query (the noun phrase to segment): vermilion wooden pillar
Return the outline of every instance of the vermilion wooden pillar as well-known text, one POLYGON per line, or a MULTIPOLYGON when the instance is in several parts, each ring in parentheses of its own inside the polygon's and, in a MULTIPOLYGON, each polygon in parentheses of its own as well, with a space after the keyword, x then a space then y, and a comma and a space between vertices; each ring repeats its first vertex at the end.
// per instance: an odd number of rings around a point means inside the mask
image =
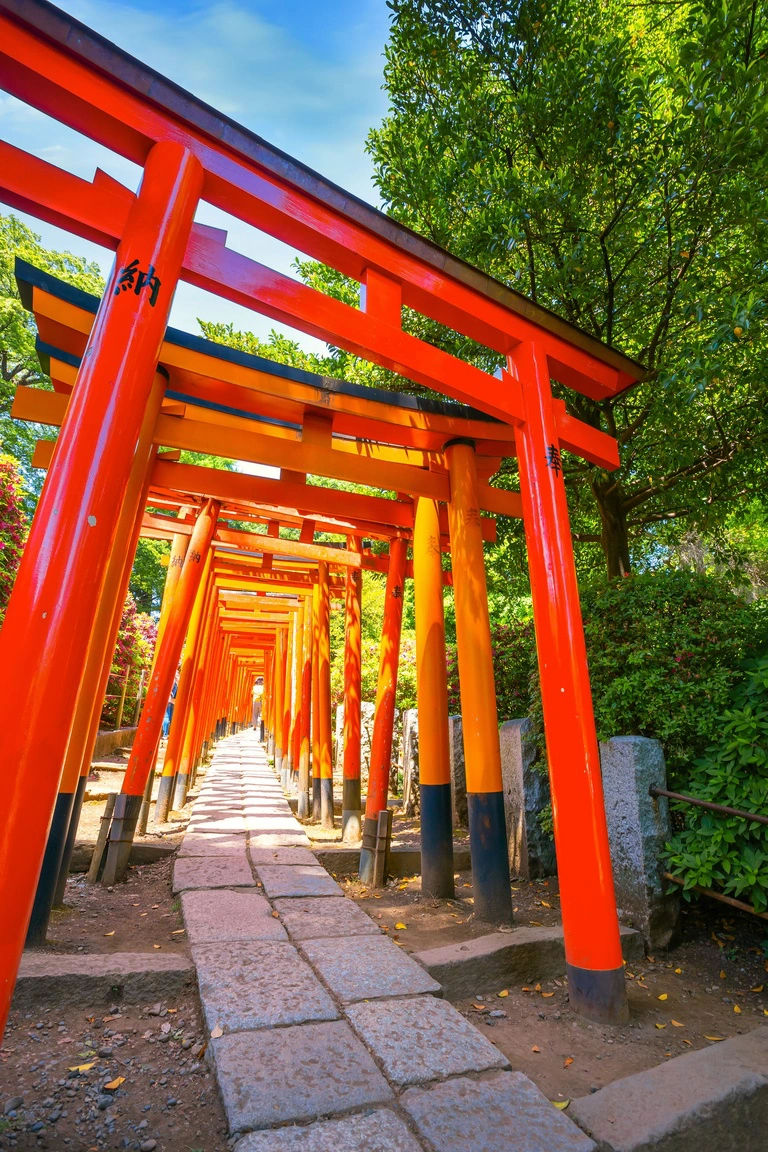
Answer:
MULTIPOLYGON (((173 603, 164 632, 162 648, 158 652, 120 793, 116 800, 102 882, 111 885, 125 873, 148 776, 154 769, 154 759, 165 710, 172 686, 192 608, 208 558, 210 543, 215 530, 219 507, 217 501, 209 500, 200 512, 192 534, 173 603)), ((179 714, 175 709, 171 732, 179 714)))
POLYGON ((312 596, 304 597, 304 624, 303 657, 301 673, 301 719, 297 814, 300 820, 309 817, 309 776, 311 745, 312 705, 313 620, 312 605, 312 596))
POLYGON ((282 779, 282 761, 284 752, 282 743, 285 683, 286 643, 285 629, 279 626, 276 630, 275 657, 273 673, 273 722, 274 744, 274 768, 278 777, 282 779))
POLYGON ((286 648, 285 652, 284 685, 282 724, 282 742, 283 756, 281 770, 281 780, 283 788, 287 791, 289 787, 291 766, 291 743, 290 739, 292 702, 295 631, 294 614, 290 613, 285 633, 286 648))
POLYGON ((421 835, 421 891, 434 897, 452 899, 454 895, 453 839, 445 636, 440 529, 437 503, 420 497, 416 505, 413 541, 414 596, 415 605, 421 835))
POLYGON ((149 152, 139 193, 131 208, 112 273, 89 338, 75 388, 21 562, 0 637, 0 759, 5 767, 5 790, 0 815, 0 904, 5 925, 0 936, 0 1032, 4 1027, 33 900, 66 747, 110 551, 168 319, 169 311, 202 185, 203 173, 199 162, 178 143, 160 142, 149 152))
POLYGON ((451 483, 449 518, 464 752, 465 756, 469 828, 474 891, 474 910, 476 918, 494 923, 509 923, 512 919, 512 907, 490 627, 474 447, 470 441, 456 441, 445 448, 451 483))
POLYGON ((89 767, 95 731, 91 740, 92 721, 100 716, 141 524, 151 468, 156 452, 153 442, 154 428, 165 390, 165 379, 158 372, 147 408, 103 586, 64 761, 60 785, 30 919, 26 947, 44 945, 52 906, 62 900, 83 799, 87 777, 82 771, 87 750, 89 767))
MULTIPOLYGON (((343 769, 342 837, 344 841, 358 843, 362 832, 361 781, 361 606, 362 574, 360 570, 348 568, 345 574, 345 627, 344 684, 343 769)), ((360 542, 356 540, 355 544, 360 551, 360 542)))
POLYGON ((291 744, 291 777, 288 784, 293 792, 297 784, 301 752, 302 696, 302 672, 304 661, 305 621, 305 599, 300 598, 298 610, 295 615, 295 633, 293 679, 293 702, 291 744))
POLYGON ((387 807, 388 797, 402 617, 403 595, 407 553, 407 541, 398 538, 390 541, 389 564, 386 588, 371 753, 359 873, 361 882, 368 883, 372 881, 378 814, 387 807))
POLYGON ((312 653, 312 705, 311 750, 312 789, 311 806, 311 819, 316 822, 320 822, 321 816, 321 754, 320 731, 321 726, 320 715, 319 666, 320 632, 320 598, 319 587, 316 583, 313 587, 312 604, 312 630, 313 634, 312 653))
POLYGON ((330 829, 334 827, 331 703, 330 660, 330 595, 329 568, 327 562, 319 561, 318 566, 318 631, 319 639, 318 662, 318 704, 321 795, 321 823, 323 828, 330 829))
POLYGON ((520 383, 525 407, 525 421, 516 434, 546 737, 570 1002, 578 1012, 600 1022, 620 1023, 629 1018, 602 787, 601 772, 565 489, 546 356, 532 344, 521 344, 509 360, 510 371, 520 383))

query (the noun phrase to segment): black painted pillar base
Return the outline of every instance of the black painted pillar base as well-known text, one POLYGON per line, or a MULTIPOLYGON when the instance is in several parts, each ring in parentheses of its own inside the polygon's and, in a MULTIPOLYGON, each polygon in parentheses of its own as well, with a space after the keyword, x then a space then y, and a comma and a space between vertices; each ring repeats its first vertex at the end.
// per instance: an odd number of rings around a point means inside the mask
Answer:
POLYGON ((53 907, 60 907, 64 902, 67 879, 81 814, 83 802, 87 785, 87 776, 80 776, 75 794, 63 853, 53 903, 53 907))
POLYGON ((474 896, 474 911, 476 919, 495 924, 510 924, 513 920, 508 850, 504 809, 503 792, 486 793, 467 793, 468 817, 474 896))
POLYGON ((629 1020, 629 1016, 624 967, 611 970, 593 970, 575 967, 567 963, 569 1006, 582 1017, 601 1024, 619 1025, 624 1024, 629 1020))
POLYGON ((161 775, 158 790, 153 821, 155 825, 167 822, 168 816, 171 806, 174 784, 174 777, 170 775, 161 775))
POLYGON ((428 785, 421 783, 420 790, 421 839, 421 892, 434 898, 453 899, 455 894, 454 885, 452 806, 451 797, 451 787, 449 783, 428 785))
POLYGON ((342 816, 342 840, 346 843, 356 843, 360 841, 362 834, 362 822, 361 783, 359 778, 344 778, 343 783, 342 816))
POLYGON ((26 938, 26 947, 39 947, 45 943, 50 915, 52 908, 71 817, 75 794, 59 792, 57 798, 51 822, 26 938))
POLYGON ((142 836, 146 834, 151 803, 152 794, 155 777, 155 773, 153 769, 149 774, 144 792, 135 835, 142 836))
POLYGON ((128 795, 120 794, 116 799, 106 854, 106 859, 101 881, 104 886, 112 885, 124 877, 128 867, 129 859, 142 802, 142 795, 128 795))
POLYGON ((323 829, 329 830, 334 828, 334 811, 333 778, 323 778, 320 780, 321 792, 321 825, 323 829))
POLYGON ((263 719, 259 721, 258 730, 258 738, 261 743, 264 743, 265 737, 264 721, 263 719))
POLYGON ((297 800, 297 815, 298 819, 305 820, 309 818, 310 805, 309 802, 309 792, 299 790, 297 800))
POLYGON ((175 788, 172 805, 173 810, 181 810, 186 802, 186 798, 190 782, 189 774, 178 772, 175 778, 175 788))
POLYGON ((321 784, 320 778, 313 775, 311 783, 312 793, 311 818, 312 822, 320 822, 322 817, 321 784))
POLYGON ((377 837, 378 819, 366 816, 363 824, 362 845, 360 854, 359 875, 360 883, 371 884, 374 879, 374 865, 377 837))

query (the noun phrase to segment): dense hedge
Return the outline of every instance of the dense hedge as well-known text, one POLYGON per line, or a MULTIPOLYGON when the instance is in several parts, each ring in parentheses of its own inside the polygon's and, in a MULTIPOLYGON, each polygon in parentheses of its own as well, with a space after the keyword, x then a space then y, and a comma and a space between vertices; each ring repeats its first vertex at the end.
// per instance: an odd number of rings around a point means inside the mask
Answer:
MULTIPOLYGON (((689 793, 701 799, 765 816, 768 812, 768 655, 749 664, 746 679, 734 690, 731 706, 720 720, 720 738, 692 768, 688 780, 689 793)), ((684 893, 688 896, 695 885, 718 889, 730 896, 749 901, 758 913, 768 910, 768 826, 740 818, 711 813, 677 803, 676 808, 684 814, 685 828, 676 834, 667 848, 667 870, 685 881, 684 893)))
POLYGON ((0 624, 4 616, 6 607, 13 585, 27 531, 27 518, 23 509, 24 492, 20 473, 16 459, 8 454, 0 454, 0 624))
MULTIPOLYGON (((732 689, 743 679, 744 660, 768 649, 768 614, 762 602, 749 603, 718 578, 682 571, 666 571, 638 575, 585 591, 581 597, 597 728, 600 738, 631 734, 659 738, 664 747, 671 783, 684 784, 691 765, 719 735, 721 715, 728 706, 732 689)), ((531 714, 541 727, 541 710, 532 623, 521 621, 494 628, 493 641, 499 721, 531 714)), ((451 712, 460 712, 456 650, 448 651, 448 669, 451 712)))

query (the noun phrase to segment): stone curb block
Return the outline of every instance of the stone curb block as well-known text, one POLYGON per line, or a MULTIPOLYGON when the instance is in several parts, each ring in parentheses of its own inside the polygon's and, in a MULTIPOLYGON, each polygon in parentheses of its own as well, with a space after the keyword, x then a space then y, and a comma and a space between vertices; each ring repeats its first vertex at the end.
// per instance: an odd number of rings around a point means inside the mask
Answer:
POLYGON ((195 967, 186 957, 174 954, 132 953, 58 955, 28 952, 23 955, 13 998, 13 1010, 22 1010, 54 1003, 63 1007, 79 1007, 123 999, 129 1002, 140 1002, 177 995, 195 984, 195 967))

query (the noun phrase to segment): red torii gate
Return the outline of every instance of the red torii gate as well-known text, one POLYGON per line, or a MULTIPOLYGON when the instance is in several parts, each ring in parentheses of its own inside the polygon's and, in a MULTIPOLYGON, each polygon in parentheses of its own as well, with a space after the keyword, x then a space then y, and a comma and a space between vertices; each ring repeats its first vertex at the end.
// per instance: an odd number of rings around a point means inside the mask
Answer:
MULTIPOLYGON (((621 1020, 627 1011, 594 721, 560 454, 565 447, 611 470, 619 461, 612 439, 572 418, 552 395, 551 378, 594 398, 614 395, 643 377, 642 367, 355 199, 147 68, 43 0, 0 0, 0 83, 6 91, 144 167, 138 195, 98 171, 91 183, 0 142, 0 194, 5 202, 118 252, 83 360, 77 387, 34 521, 0 637, 0 727, 7 784, 0 819, 0 897, 5 929, 0 942, 0 1027, 5 1022, 56 793, 58 774, 121 504, 144 423, 155 419, 162 395, 155 372, 175 286, 180 278, 282 321, 503 419, 515 427, 541 678, 571 1004, 597 1019, 621 1020), (201 198, 360 281, 361 308, 357 310, 226 248, 226 233, 193 222, 201 198), (506 356, 507 368, 499 380, 403 331, 402 306, 409 306, 506 356), (39 809, 28 810, 25 785, 35 773, 39 809)), ((471 492, 474 463, 471 443, 459 443, 450 449, 452 501, 459 507, 465 483, 471 492)), ((501 793, 482 793, 474 817, 482 828, 497 821, 501 793)), ((469 659, 460 669, 463 683, 483 674, 469 659)), ((464 715, 465 739, 472 739, 473 715, 464 715)), ((477 680, 477 708, 489 707, 477 680)), ((489 640, 478 633, 478 662, 489 640)), ((471 633, 460 647, 472 651, 471 633)))

